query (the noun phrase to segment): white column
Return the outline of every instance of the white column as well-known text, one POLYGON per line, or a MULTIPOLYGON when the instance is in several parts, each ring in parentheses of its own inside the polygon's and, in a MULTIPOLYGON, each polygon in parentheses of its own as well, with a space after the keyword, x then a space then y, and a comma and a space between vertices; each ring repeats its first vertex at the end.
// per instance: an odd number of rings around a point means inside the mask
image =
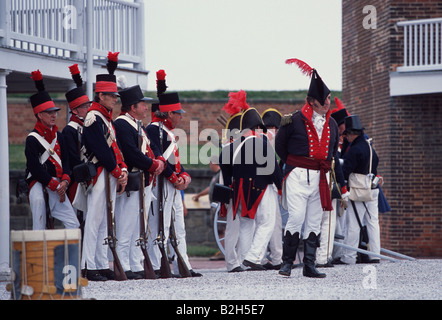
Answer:
POLYGON ((95 1, 87 1, 86 14, 86 36, 87 40, 86 51, 86 59, 87 81, 87 95, 90 99, 94 99, 93 88, 94 79, 93 68, 93 53, 94 27, 94 5, 95 1))
POLYGON ((10 226, 10 207, 9 176, 9 152, 8 129, 7 100, 7 91, 6 76, 11 72, 8 70, 0 69, 0 114, 2 115, 0 118, 0 152, 1 156, 0 167, 0 270, 3 270, 9 266, 9 248, 10 240, 9 242, 10 226))
MULTIPOLYGON (((138 33, 136 41, 137 50, 136 54, 141 58, 140 62, 137 66, 137 69, 143 71, 145 70, 145 58, 146 54, 145 49, 145 26, 147 25, 145 22, 145 9, 143 0, 135 0, 135 3, 139 3, 139 7, 137 11, 137 25, 141 26, 143 27, 138 28, 137 31, 138 33)), ((148 89, 146 88, 142 88, 146 90, 148 89)))

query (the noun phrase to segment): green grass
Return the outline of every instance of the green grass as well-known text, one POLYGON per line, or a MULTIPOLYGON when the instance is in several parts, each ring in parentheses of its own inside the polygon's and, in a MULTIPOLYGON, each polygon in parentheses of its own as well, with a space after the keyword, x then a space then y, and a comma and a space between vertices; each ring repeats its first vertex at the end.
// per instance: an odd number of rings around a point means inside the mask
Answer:
POLYGON ((9 144, 9 169, 12 170, 25 170, 26 168, 26 158, 24 153, 25 145, 21 145, 9 144))
MULTIPOLYGON (((287 90, 279 91, 260 91, 246 90, 247 95, 247 99, 274 99, 278 100, 283 99, 305 99, 308 90, 301 90, 291 91, 287 90)), ((178 92, 181 99, 201 99, 206 100, 221 99, 228 100, 228 94, 232 91, 224 90, 207 91, 197 90, 190 90, 188 91, 180 91, 178 92)), ((15 98, 29 98, 29 94, 15 94, 9 94, 8 97, 15 98)), ((65 99, 64 94, 51 93, 52 99, 65 99)), ((342 91, 338 91, 332 90, 332 101, 334 98, 334 96, 341 98, 342 91)), ((155 97, 157 96, 157 91, 145 91, 146 96, 155 97)), ((239 91, 237 90, 231 90, 234 91, 239 91)))
MULTIPOLYGON (((209 144, 207 145, 195 145, 179 146, 180 161, 185 169, 207 169, 209 164, 209 160, 210 156, 215 155, 210 153, 216 149, 209 144), (203 160, 206 163, 202 163, 203 160)), ((221 150, 218 151, 221 152, 221 150)))
POLYGON ((216 254, 219 250, 218 248, 210 247, 206 246, 192 245, 188 245, 187 248, 187 252, 188 256, 199 257, 210 257, 216 254))

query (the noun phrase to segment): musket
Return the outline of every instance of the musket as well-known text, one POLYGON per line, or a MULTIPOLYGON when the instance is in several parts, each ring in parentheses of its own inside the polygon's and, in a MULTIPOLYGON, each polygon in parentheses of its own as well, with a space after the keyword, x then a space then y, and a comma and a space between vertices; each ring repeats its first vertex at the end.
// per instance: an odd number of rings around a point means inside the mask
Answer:
POLYGON ((113 257, 115 280, 120 281, 127 280, 127 278, 120 261, 116 251, 116 244, 117 240, 115 236, 113 225, 113 206, 112 204, 110 176, 104 169, 102 174, 105 174, 105 186, 106 190, 107 220, 108 236, 105 240, 104 244, 108 245, 112 253, 113 257))
POLYGON ((337 246, 342 247, 346 249, 352 250, 360 253, 376 257, 394 262, 398 262, 399 260, 391 257, 379 254, 366 250, 358 248, 355 248, 346 244, 335 241, 334 242, 334 246, 337 246))
MULTIPOLYGON (((157 278, 147 251, 147 240, 145 228, 145 201, 144 192, 145 178, 144 171, 140 169, 139 174, 140 183, 139 198, 140 237, 137 241, 137 245, 141 247, 140 248, 142 252, 144 257, 144 261, 143 265, 144 269, 144 279, 155 279, 157 278)), ((138 121, 138 144, 140 151, 142 148, 142 140, 143 142, 142 132, 141 121, 138 121)))
POLYGON ((42 188, 44 197, 46 212, 46 228, 49 229, 54 229, 54 219, 51 215, 50 207, 49 202, 49 196, 47 191, 45 187, 43 185, 42 188))
MULTIPOLYGON (((161 253, 161 261, 160 274, 161 278, 171 278, 172 274, 170 268, 168 257, 165 246, 166 242, 164 231, 164 217, 163 194, 163 189, 164 183, 162 173, 158 175, 158 217, 159 221, 158 226, 159 226, 158 235, 156 242, 158 246, 161 253)), ((159 128, 160 148, 162 154, 163 152, 163 132, 162 123, 160 120, 159 124, 159 128)))
MULTIPOLYGON (((179 251, 177 238, 176 235, 174 224, 175 216, 175 208, 173 205, 172 208, 173 214, 171 214, 170 230, 169 235, 171 246, 172 246, 174 250, 176 255, 178 268, 180 275, 184 278, 189 277, 193 277, 192 276, 189 269, 188 269, 187 265, 179 251)), ((175 190, 174 198, 175 198, 176 192, 175 190)))

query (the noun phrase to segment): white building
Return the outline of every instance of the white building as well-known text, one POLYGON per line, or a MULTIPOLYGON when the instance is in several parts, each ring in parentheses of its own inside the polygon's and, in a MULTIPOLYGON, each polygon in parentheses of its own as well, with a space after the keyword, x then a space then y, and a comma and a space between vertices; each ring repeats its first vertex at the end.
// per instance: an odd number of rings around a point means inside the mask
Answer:
POLYGON ((32 93, 36 91, 29 74, 37 68, 42 72, 48 92, 65 92, 74 87, 68 67, 77 62, 83 79, 86 83, 88 97, 93 98, 93 85, 96 74, 107 73, 105 66, 108 52, 120 52, 118 75, 125 75, 128 84, 139 84, 143 90, 147 90, 147 73, 145 69, 144 34, 144 5, 142 0, 127 1, 115 0, 0 0, 0 152, 1 156, 0 167, 0 270, 5 264, 9 265, 9 180, 7 102, 7 93, 32 93))

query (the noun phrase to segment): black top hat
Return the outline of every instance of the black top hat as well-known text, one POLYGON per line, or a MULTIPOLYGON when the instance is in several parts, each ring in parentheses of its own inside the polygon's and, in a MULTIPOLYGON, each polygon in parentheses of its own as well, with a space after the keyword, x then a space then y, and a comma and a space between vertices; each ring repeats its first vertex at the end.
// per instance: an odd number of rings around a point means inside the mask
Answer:
POLYGON ((263 122, 261 117, 257 110, 254 108, 249 108, 243 112, 241 116, 240 131, 242 131, 245 129, 251 129, 257 127, 263 129, 264 134, 266 131, 267 133, 267 129, 263 122))
POLYGON ((178 113, 185 113, 185 112, 181 107, 181 105, 178 94, 177 92, 169 92, 167 93, 163 93, 158 96, 159 100, 159 110, 162 112, 167 112, 172 111, 178 113))
POLYGON ((307 95, 316 99, 323 106, 327 97, 330 93, 330 91, 319 75, 315 69, 313 69, 313 71, 309 88, 308 93, 307 95))
POLYGON ((350 116, 349 116, 344 119, 345 123, 345 129, 344 134, 353 132, 360 133, 365 129, 362 125, 358 115, 352 115, 350 116))
POLYGON ((269 127, 275 127, 279 129, 281 122, 282 117, 281 113, 277 110, 272 108, 268 108, 270 109, 265 110, 261 116, 265 126, 268 128, 269 127))
POLYGON ((129 107, 141 101, 151 101, 154 99, 147 97, 145 97, 139 85, 136 85, 119 91, 122 107, 129 107))

